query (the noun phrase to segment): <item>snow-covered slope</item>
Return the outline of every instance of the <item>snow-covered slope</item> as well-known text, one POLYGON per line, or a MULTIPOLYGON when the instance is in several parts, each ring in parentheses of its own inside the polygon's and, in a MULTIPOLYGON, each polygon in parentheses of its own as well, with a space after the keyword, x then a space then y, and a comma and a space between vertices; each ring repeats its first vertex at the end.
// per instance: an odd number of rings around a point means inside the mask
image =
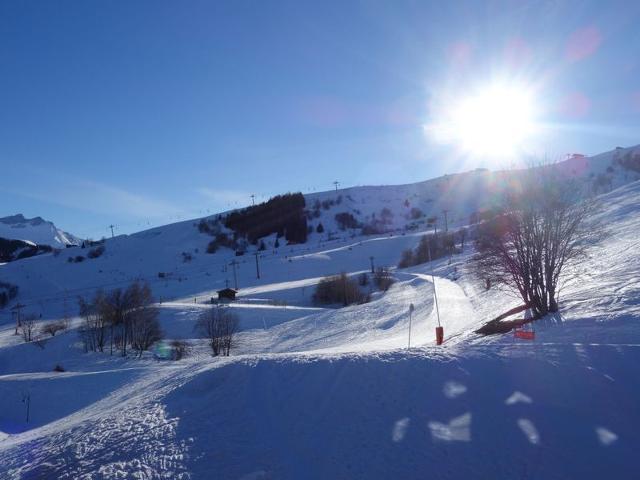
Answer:
MULTIPOLYGON (((297 280, 339 273, 343 268, 340 263, 328 262, 319 257, 299 268, 293 257, 313 251, 344 247, 367 239, 386 238, 391 232, 396 236, 390 244, 365 243, 365 248, 352 247, 360 269, 365 271, 370 265, 369 256, 374 256, 376 265, 396 266, 402 250, 415 244, 418 234, 433 228, 427 221, 430 216, 436 217, 438 231, 444 228, 443 210, 447 210, 448 225, 455 227, 468 224, 472 213, 491 208, 500 204, 504 190, 518 171, 493 172, 482 170, 447 176, 414 184, 394 186, 356 187, 306 196, 307 209, 311 212, 309 223, 314 230, 306 244, 274 248, 275 236, 265 238, 267 250, 259 254, 264 276, 258 284, 297 280), (387 233, 360 238, 360 229, 342 231, 336 224, 335 215, 342 212, 352 213, 362 224, 370 224, 384 217, 387 221, 381 225, 387 233), (323 223, 324 233, 317 233, 315 229, 319 223, 323 223), (419 214, 412 215, 412 208, 419 209, 419 214), (288 265, 287 270, 276 267, 281 264, 288 265), (389 215, 384 216, 383 209, 388 209, 389 215)), ((197 230, 198 219, 168 225, 130 235, 123 235, 106 241, 106 251, 100 258, 88 259, 88 250, 67 249, 57 256, 47 256, 2 266, 0 277, 20 287, 19 301, 42 305, 87 294, 101 287, 125 286, 136 278, 150 282, 157 296, 166 299, 188 295, 201 296, 229 284, 235 286, 230 262, 236 259, 239 286, 244 287, 255 279, 255 260, 251 254, 236 258, 232 249, 220 248, 216 254, 206 254, 207 245, 213 237, 197 230), (81 256, 88 260, 81 263, 69 261, 81 256)), ((591 185, 600 174, 611 180, 602 185, 603 192, 631 182, 640 174, 623 169, 615 160, 628 152, 640 152, 639 147, 616 150, 590 158, 576 157, 562 164, 569 174, 591 185)), ((250 246, 248 253, 254 253, 256 247, 250 246)))
POLYGON ((68 245, 79 245, 82 241, 73 235, 66 232, 58 228, 51 222, 38 217, 29 219, 20 214, 0 218, 0 238, 13 239, 31 242, 40 245, 48 245, 54 248, 64 248, 68 245))
MULTIPOLYGON (((194 338, 195 317, 206 306, 189 298, 161 304, 163 324, 170 338, 189 338, 195 347, 192 356, 179 362, 122 359, 104 354, 82 354, 74 330, 54 337, 42 349, 20 342, 9 325, 0 328, 0 460, 5 478, 212 478, 278 479, 371 478, 516 478, 549 479, 614 477, 628 480, 635 477, 635 447, 638 443, 640 388, 635 380, 640 354, 638 260, 634 247, 640 226, 640 181, 606 194, 603 214, 618 234, 595 248, 588 269, 606 265, 599 276, 574 282, 563 295, 561 317, 536 324, 538 341, 518 344, 510 334, 485 340, 469 332, 493 311, 504 309, 512 300, 496 291, 475 291, 462 266, 468 252, 434 266, 446 341, 443 347, 434 346, 435 311, 429 265, 396 272, 399 283, 369 304, 341 309, 317 309, 265 300, 302 299, 314 279, 265 283, 246 278, 245 301, 234 306, 244 324, 237 351, 228 359, 211 359, 203 341, 194 338), (411 350, 407 350, 409 302, 415 304, 411 350), (25 398, 30 398, 30 422, 25 423, 25 398), (54 364, 64 365, 66 373, 51 372, 54 364), (450 281, 457 265, 458 281, 450 281)), ((318 262, 339 264, 347 271, 357 271, 361 261, 358 249, 377 248, 378 255, 405 235, 307 253, 277 264, 272 270, 313 271, 318 262)))
MULTIPOLYGON (((490 171, 485 168, 451 175, 405 185, 355 187, 306 195, 307 207, 312 213, 310 221, 315 228, 321 222, 326 232, 340 232, 335 220, 336 213, 346 212, 352 214, 362 225, 375 226, 382 231, 418 230, 426 228, 429 218, 435 218, 438 230, 442 230, 445 225, 443 211, 447 211, 448 227, 469 224, 471 214, 478 214, 502 206, 504 194, 519 178, 521 170, 490 171)), ((599 194, 640 179, 640 171, 629 170, 618 162, 627 155, 640 155, 640 146, 620 148, 591 157, 576 155, 559 163, 559 167, 568 177, 584 183, 587 191, 599 194)))
MULTIPOLYGON (((310 302, 313 287, 322 276, 342 271, 357 275, 375 265, 396 265, 402 249, 416 245, 421 231, 363 237, 344 232, 334 241, 315 233, 307 244, 269 249, 259 255, 260 279, 253 254, 236 257, 228 248, 211 255, 203 252, 210 237, 200 232, 191 221, 107 240, 103 256, 72 263, 67 260, 88 251, 77 248, 0 266, 0 276, 20 285, 20 301, 43 322, 75 314, 74 297, 127 284, 138 277, 148 280, 159 299, 160 319, 167 339, 186 339, 192 344, 192 355, 178 362, 156 362, 149 354, 138 360, 101 354, 84 354, 78 340, 79 317, 71 320, 71 329, 48 340, 42 347, 22 342, 13 332, 10 314, 0 311, 0 478, 239 478, 243 479, 404 478, 466 479, 471 478, 635 478, 636 445, 640 444, 640 386, 636 380, 640 356, 640 261, 637 238, 640 233, 640 183, 613 171, 621 185, 602 196, 602 215, 614 235, 592 248, 587 262, 568 275, 558 316, 536 322, 536 342, 520 343, 509 334, 486 339, 471 333, 479 324, 512 306, 513 299, 494 289, 487 292, 466 272, 465 263, 472 251, 470 246, 451 259, 392 272, 397 281, 387 292, 374 292, 370 303, 342 308, 319 308, 310 302), (241 319, 237 345, 230 358, 212 358, 205 342, 193 327, 215 289, 235 281, 231 260, 238 260, 239 301, 231 306, 241 319), (439 319, 445 329, 445 345, 435 346, 434 329, 439 319), (54 365, 62 365, 66 372, 53 372, 54 365)), ((399 187, 381 187, 376 201, 396 195, 399 187)), ((368 189, 348 193, 357 203, 368 189)), ((603 160, 602 172, 612 165, 603 160)))

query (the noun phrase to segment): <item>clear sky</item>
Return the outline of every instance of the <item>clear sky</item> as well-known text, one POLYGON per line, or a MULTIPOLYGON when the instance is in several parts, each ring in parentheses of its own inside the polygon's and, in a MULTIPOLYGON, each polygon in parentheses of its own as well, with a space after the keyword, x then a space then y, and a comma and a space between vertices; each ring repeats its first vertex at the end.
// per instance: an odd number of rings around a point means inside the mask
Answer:
POLYGON ((329 190, 336 179, 344 186, 412 182, 479 166, 498 167, 511 164, 528 155, 558 157, 571 151, 590 154, 640 143, 640 2, 624 1, 470 1, 221 1, 67 1, 1 1, 0 5, 0 216, 18 213, 43 216, 75 234, 96 237, 106 235, 111 222, 121 234, 248 204, 253 192, 258 200, 283 192, 329 190), (533 93, 537 129, 508 158, 474 154, 454 144, 438 141, 428 132, 452 101, 497 80, 515 83, 533 93))

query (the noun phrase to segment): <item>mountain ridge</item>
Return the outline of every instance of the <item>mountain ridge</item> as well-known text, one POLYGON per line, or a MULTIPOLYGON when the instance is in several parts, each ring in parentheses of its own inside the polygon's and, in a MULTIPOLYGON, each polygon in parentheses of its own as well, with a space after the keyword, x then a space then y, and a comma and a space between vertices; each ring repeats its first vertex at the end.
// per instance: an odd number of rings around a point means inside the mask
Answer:
POLYGON ((65 248, 72 245, 79 245, 82 241, 80 238, 57 227, 54 223, 39 216, 28 218, 20 213, 4 217, 0 217, 0 237, 9 240, 17 240, 38 245, 46 245, 52 248, 65 248))

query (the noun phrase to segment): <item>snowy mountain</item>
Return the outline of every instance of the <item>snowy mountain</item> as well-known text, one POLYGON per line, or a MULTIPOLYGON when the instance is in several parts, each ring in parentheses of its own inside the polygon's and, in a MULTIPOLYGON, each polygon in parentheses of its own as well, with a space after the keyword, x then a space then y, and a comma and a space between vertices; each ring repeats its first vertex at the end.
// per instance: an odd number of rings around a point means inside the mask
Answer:
MULTIPOLYGON (((444 228, 444 209, 448 210, 448 227, 457 227, 469 224, 477 212, 489 211, 500 206, 502 194, 519 172, 481 170, 446 176, 408 185, 355 187, 305 196, 311 231, 305 244, 286 245, 282 238, 278 249, 275 234, 263 238, 266 250, 259 253, 263 261, 288 262, 290 273, 287 277, 278 276, 280 280, 321 276, 337 273, 340 268, 318 261, 312 262, 299 271, 295 262, 289 262, 289 258, 332 247, 340 248, 361 238, 385 238, 391 235, 397 236, 376 257, 376 265, 396 266, 402 250, 412 246, 425 231, 444 228), (371 225, 380 219, 381 234, 361 237, 362 227, 342 230, 336 221, 336 214, 351 213, 361 225, 371 225), (318 223, 323 223, 324 232, 316 232, 318 223), (420 209, 420 215, 411 214, 413 208, 420 209), (435 219, 434 224, 429 223, 430 216, 435 219)), ((233 282, 233 273, 227 264, 234 258, 242 278, 245 269, 250 277, 256 269, 253 254, 236 257, 233 249, 222 246, 213 254, 206 253, 213 234, 199 230, 199 219, 180 222, 106 240, 104 253, 98 258, 89 258, 90 249, 65 249, 59 255, 38 257, 37 261, 13 262, 0 268, 0 277, 20 286, 20 300, 37 302, 40 297, 57 297, 60 302, 64 292, 89 293, 102 285, 125 285, 136 279, 143 279, 151 283, 157 296, 165 299, 214 290, 233 282)), ((560 164, 568 173, 592 188, 600 177, 606 178, 598 192, 610 190, 640 178, 640 173, 621 167, 616 161, 621 155, 640 153, 639 147, 612 151, 592 157, 575 157, 560 164)), ((36 226, 20 228, 25 222, 18 221, 10 231, 31 231, 38 228, 59 231, 48 222, 36 221, 36 226)), ((369 268, 369 258, 360 259, 361 269, 369 268)), ((259 245, 247 245, 247 253, 255 253, 259 245)), ((233 232, 221 226, 221 231, 230 238, 233 232)), ((79 239, 63 236, 68 241, 79 239)), ((216 214, 208 219, 218 219, 216 214)))
POLYGON ((52 222, 44 220, 40 217, 36 217, 29 219, 20 214, 10 216, 0 218, 0 238, 4 238, 10 240, 19 240, 33 243, 39 245, 47 245, 53 248, 64 248, 68 245, 78 245, 82 242, 79 238, 56 227, 52 222))
MULTIPOLYGON (((0 279, 18 287, 23 313, 36 319, 35 330, 67 318, 67 330, 28 343, 14 333, 14 319, 8 309, 0 310, 0 478, 212 478, 264 479, 491 478, 634 478, 637 446, 640 442, 640 386, 636 380, 640 351, 640 258, 637 254, 640 231, 640 180, 631 160, 637 148, 587 158, 576 156, 561 165, 567 174, 594 188, 603 208, 594 214, 616 233, 591 248, 581 267, 568 271, 558 314, 535 322, 536 341, 526 343, 509 334, 484 337, 474 333, 478 326, 514 305, 514 298, 497 289, 486 290, 467 268, 474 246, 467 244, 453 258, 402 269, 396 267, 402 250, 416 245, 429 226, 428 217, 436 216, 439 230, 444 224, 443 209, 448 209, 448 227, 466 225, 474 213, 500 206, 500 195, 518 173, 475 171, 403 186, 357 187, 305 196, 313 227, 323 222, 324 232, 313 230, 305 244, 275 246, 276 234, 265 237, 265 251, 251 244, 243 256, 222 245, 214 254, 205 252, 214 235, 200 228, 198 219, 109 239, 101 245, 62 250, 58 255, 43 255, 0 266, 0 279), (176 340, 189 342, 189 356, 177 361, 159 361, 148 351, 140 359, 83 350, 76 298, 128 285, 135 280, 147 280, 155 296, 165 340, 157 345, 156 354, 176 340), (396 281, 387 292, 371 290, 371 302, 346 307, 313 305, 313 289, 324 276, 341 272, 360 277, 372 264, 389 266, 396 281), (238 300, 227 307, 240 318, 238 339, 230 357, 212 357, 208 342, 195 327, 219 288, 238 283, 238 300), (350 213, 359 222, 393 231, 362 236, 362 227, 341 229, 335 214, 350 213), (444 325, 446 343, 436 347, 434 329, 444 325)), ((231 234, 222 225, 218 233, 231 234)))
MULTIPOLYGON (((314 228, 321 222, 325 231, 337 233, 341 230, 334 215, 345 212, 350 214, 367 230, 380 232, 423 229, 432 224, 441 231, 445 226, 443 211, 447 211, 447 226, 458 226, 470 223, 472 214, 477 220, 486 212, 501 208, 505 193, 519 178, 520 170, 492 171, 485 169, 479 169, 472 171, 450 175, 406 185, 354 187, 305 195, 310 223, 314 228)), ((558 164, 559 168, 568 178, 583 183, 586 192, 597 194, 606 192, 640 178, 640 146, 620 148, 591 157, 576 154, 558 164)))

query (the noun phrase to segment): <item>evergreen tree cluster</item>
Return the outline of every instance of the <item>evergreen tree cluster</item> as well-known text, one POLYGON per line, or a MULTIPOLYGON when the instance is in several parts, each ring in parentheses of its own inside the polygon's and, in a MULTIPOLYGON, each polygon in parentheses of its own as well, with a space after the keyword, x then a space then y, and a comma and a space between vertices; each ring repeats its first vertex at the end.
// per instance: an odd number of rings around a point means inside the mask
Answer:
POLYGON ((279 236, 284 236, 289 243, 306 243, 308 233, 307 220, 305 212, 305 200, 302 192, 276 196, 263 203, 230 213, 225 220, 225 226, 238 234, 247 238, 251 243, 255 243, 261 238, 275 233, 279 236))
POLYGON ((19 240, 0 238, 0 262, 7 262, 30 257, 44 253, 50 253, 53 249, 48 245, 35 245, 19 240))

